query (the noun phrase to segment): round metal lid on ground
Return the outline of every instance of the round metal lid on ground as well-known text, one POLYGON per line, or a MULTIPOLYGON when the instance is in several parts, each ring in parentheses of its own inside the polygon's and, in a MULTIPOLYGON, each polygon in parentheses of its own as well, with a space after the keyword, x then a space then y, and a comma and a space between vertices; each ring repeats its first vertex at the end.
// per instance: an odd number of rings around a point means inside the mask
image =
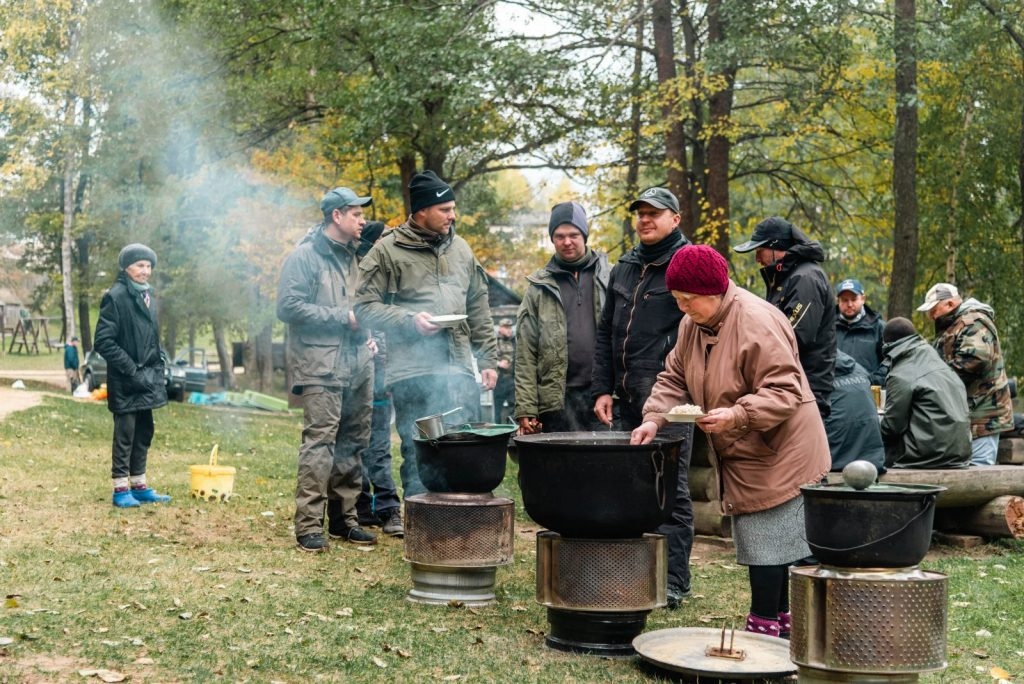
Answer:
POLYGON ((724 636, 720 628, 669 628, 640 634, 633 641, 633 646, 640 658, 657 667, 693 676, 723 678, 733 681, 745 679, 770 679, 783 678, 796 673, 797 667, 789 658, 789 642, 783 639, 741 631, 726 630, 724 636), (727 650, 731 648, 735 657, 708 655, 711 649, 727 650))

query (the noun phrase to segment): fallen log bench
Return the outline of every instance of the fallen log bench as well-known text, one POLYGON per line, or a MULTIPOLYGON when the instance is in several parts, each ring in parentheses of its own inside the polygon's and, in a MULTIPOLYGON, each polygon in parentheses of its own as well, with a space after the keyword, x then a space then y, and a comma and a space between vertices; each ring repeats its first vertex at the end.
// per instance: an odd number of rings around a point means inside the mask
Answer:
MULTIPOLYGON (((879 478, 879 483, 898 484, 927 484, 947 487, 937 498, 934 528, 939 531, 960 534, 971 534, 987 538, 1024 538, 1024 467, 1013 465, 995 465, 991 466, 974 466, 964 469, 891 469, 879 478)), ((829 473, 829 483, 842 483, 842 473, 829 473)))
MULTIPOLYGON (((891 484, 928 484, 946 487, 946 491, 939 494, 936 503, 937 508, 960 508, 981 506, 998 497, 1012 495, 1024 497, 1024 467, 1012 465, 994 465, 990 466, 974 466, 964 469, 890 469, 879 478, 879 482, 891 484)), ((842 474, 833 471, 828 477, 829 483, 842 483, 842 474)))

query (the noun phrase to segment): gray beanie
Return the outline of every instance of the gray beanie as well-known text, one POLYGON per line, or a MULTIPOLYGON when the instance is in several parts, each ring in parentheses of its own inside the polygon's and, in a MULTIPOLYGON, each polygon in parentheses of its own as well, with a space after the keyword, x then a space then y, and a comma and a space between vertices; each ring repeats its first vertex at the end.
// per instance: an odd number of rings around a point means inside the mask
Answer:
POLYGON ((148 260, 155 269, 157 262, 157 257, 154 251, 146 245, 139 243, 133 243, 124 247, 120 252, 118 258, 118 265, 120 270, 124 270, 129 266, 141 260, 148 260))
POLYGON ((560 226, 564 224, 568 224, 577 228, 582 233, 585 242, 588 236, 587 218, 585 210, 579 203, 573 202, 563 202, 556 205, 552 208, 548 227, 549 237, 553 237, 554 231, 560 226))

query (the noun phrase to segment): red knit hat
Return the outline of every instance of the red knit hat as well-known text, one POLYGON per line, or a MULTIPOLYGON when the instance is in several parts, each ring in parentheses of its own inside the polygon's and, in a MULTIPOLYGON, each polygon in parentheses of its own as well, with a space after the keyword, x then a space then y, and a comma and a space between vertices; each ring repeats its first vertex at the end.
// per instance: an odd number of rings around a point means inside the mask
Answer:
POLYGON ((729 283, 727 262, 715 249, 706 245, 687 245, 677 251, 672 258, 665 275, 665 282, 669 290, 704 295, 717 295, 726 293, 729 283))

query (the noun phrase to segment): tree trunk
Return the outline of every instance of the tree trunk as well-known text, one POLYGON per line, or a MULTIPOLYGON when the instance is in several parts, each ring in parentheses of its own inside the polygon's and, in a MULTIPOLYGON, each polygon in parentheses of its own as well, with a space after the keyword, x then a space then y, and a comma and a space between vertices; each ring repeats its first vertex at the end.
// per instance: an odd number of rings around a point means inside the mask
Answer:
MULTIPOLYGON (((680 197, 680 204, 687 203, 692 225, 692 235, 684 228, 684 233, 692 239, 696 236, 696 227, 702 223, 701 208, 703 204, 703 194, 707 184, 707 157, 704 141, 704 105, 699 96, 694 95, 690 99, 688 113, 691 123, 691 129, 689 139, 691 164, 688 191, 688 197, 680 197)), ((684 74, 690 84, 698 83, 697 58, 697 47, 700 40, 700 33, 694 25, 689 3, 685 0, 681 4, 679 15, 682 29, 684 56, 684 74)))
POLYGON ((236 384, 233 369, 233 361, 232 356, 227 344, 225 330, 222 323, 216 322, 213 325, 213 332, 219 366, 220 380, 220 387, 232 391, 236 389, 236 384))
POLYGON ((977 508, 948 508, 936 512, 935 527, 944 532, 951 532, 963 534, 972 534, 988 538, 1024 538, 1024 498, 1017 496, 1000 496, 977 508))
MULTIPOLYGON (((627 170, 624 192, 628 202, 636 197, 639 191, 640 141, 642 133, 641 89, 642 85, 645 23, 643 11, 645 0, 637 0, 637 17, 635 29, 636 35, 630 96, 631 104, 629 138, 627 148, 627 170)), ((634 246, 634 231, 632 217, 628 215, 623 219, 621 244, 623 253, 634 246)))
MULTIPOLYGON (((652 21, 656 68, 661 101, 661 112, 666 129, 664 134, 666 179, 666 187, 679 198, 689 197, 689 188, 684 121, 677 93, 675 54, 672 5, 671 0, 654 0, 652 4, 652 21)), ((681 222, 679 227, 688 237, 694 235, 695 223, 689 202, 682 201, 680 205, 681 222)))
POLYGON ((87 234, 76 240, 78 260, 78 278, 80 285, 77 304, 79 325, 79 335, 83 352, 92 351, 92 337, 90 316, 91 312, 88 294, 88 288, 81 285, 90 282, 89 272, 90 248, 91 239, 87 234))
MULTIPOLYGON (((730 141, 728 136, 734 95, 733 87, 737 69, 731 66, 716 74, 724 79, 725 85, 712 93, 709 98, 709 111, 711 134, 708 142, 707 179, 706 192, 708 211, 702 222, 700 241, 713 245, 718 252, 726 256, 730 254, 729 231, 730 206, 729 191, 729 171, 730 141)), ((727 39, 725 22, 721 15, 721 0, 712 0, 708 6, 708 44, 722 43, 727 39)))
POLYGON ((693 501, 713 501, 718 499, 718 490, 717 479, 713 468, 706 466, 690 466, 688 473, 688 482, 691 497, 693 501))
POLYGON ((916 85, 916 16, 915 0, 896 0, 894 16, 894 41, 896 101, 896 126, 893 155, 894 235, 892 268, 887 313, 888 317, 910 317, 912 313, 918 251, 918 205, 916 191, 916 159, 918 140, 918 100, 916 85))
POLYGON ((401 181, 401 189, 405 214, 408 216, 411 212, 411 200, 409 188, 409 184, 413 176, 417 171, 417 162, 414 154, 410 153, 406 153, 399 158, 398 163, 401 181))
MULTIPOLYGON (((75 210, 76 182, 75 184, 77 135, 75 134, 76 112, 79 99, 71 85, 66 94, 63 127, 64 148, 63 153, 63 226, 61 242, 62 305, 64 321, 65 342, 77 335, 75 327, 72 266, 72 251, 75 210)), ((79 41, 79 25, 73 17, 69 25, 67 62, 71 69, 76 64, 79 41)), ((71 9, 71 17, 77 16, 78 9, 73 1, 71 9)))

